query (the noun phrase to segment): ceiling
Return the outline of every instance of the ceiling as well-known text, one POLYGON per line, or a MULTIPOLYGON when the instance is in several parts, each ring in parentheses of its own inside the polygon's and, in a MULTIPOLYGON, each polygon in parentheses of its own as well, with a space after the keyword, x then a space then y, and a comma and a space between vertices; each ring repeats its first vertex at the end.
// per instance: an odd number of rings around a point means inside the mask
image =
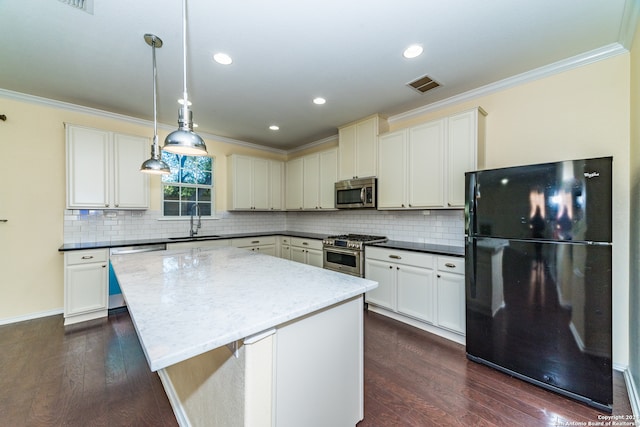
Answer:
MULTIPOLYGON (((188 0, 188 91, 198 132, 225 137, 286 151, 336 134, 338 126, 375 113, 392 115, 439 101, 494 82, 621 41, 632 0, 549 0, 527 1, 499 0, 393 0, 356 1, 342 0, 252 0, 232 1, 188 0), (421 95, 406 84, 426 74, 442 85, 421 95), (413 42, 425 47, 422 56, 409 60, 402 57, 402 51, 413 42), (211 60, 213 53, 223 51, 235 61, 226 67, 211 60), (311 100, 319 95, 327 99, 326 105, 314 105, 311 100), (280 125, 280 131, 268 130, 270 124, 280 125)), ((158 79, 158 119, 161 124, 177 127, 178 98, 182 97, 182 0, 90 0, 91 14, 56 0, 0 1, 0 88, 144 119, 153 120, 153 97, 151 50, 142 37, 147 32, 162 38, 164 45, 156 51, 158 79)))

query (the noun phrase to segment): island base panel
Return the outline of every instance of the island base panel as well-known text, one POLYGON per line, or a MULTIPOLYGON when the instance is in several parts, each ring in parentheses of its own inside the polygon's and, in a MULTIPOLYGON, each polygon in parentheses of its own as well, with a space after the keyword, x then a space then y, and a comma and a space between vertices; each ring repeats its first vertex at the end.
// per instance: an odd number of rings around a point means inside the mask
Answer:
POLYGON ((279 326, 274 330, 248 338, 239 343, 237 355, 226 345, 158 371, 180 426, 266 427, 313 426, 324 427, 328 425, 355 426, 363 417, 363 300, 361 295, 279 326))

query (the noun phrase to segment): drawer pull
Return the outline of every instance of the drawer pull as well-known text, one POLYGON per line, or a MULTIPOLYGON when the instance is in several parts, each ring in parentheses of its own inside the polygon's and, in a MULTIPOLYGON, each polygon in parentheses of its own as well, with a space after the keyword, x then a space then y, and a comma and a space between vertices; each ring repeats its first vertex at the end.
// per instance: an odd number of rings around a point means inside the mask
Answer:
POLYGON ((250 243, 254 244, 258 244, 261 242, 259 240, 255 240, 250 243))
POLYGON ((310 243, 306 242, 302 242, 302 245, 307 245, 310 243))
POLYGON ((91 255, 85 255, 84 257, 83 255, 81 259, 93 259, 93 256, 91 255))
POLYGON ((401 256, 395 255, 389 255, 389 258, 396 259, 402 259, 401 256))
POLYGON ((445 263, 445 266, 449 268, 455 268, 456 266, 455 264, 451 263, 445 263))

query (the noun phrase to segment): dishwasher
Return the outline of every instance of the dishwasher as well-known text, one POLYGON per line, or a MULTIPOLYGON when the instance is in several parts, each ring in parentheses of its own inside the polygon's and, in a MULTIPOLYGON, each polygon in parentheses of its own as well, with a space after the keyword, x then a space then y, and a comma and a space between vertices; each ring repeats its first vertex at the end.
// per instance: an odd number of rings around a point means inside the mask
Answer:
MULTIPOLYGON (((110 261, 109 263, 109 299, 108 308, 113 309, 125 307, 126 303, 123 296, 116 276, 110 261)), ((110 248, 110 257, 116 255, 123 255, 146 252, 166 250, 166 244, 162 243, 162 244, 141 245, 122 247, 110 248)))

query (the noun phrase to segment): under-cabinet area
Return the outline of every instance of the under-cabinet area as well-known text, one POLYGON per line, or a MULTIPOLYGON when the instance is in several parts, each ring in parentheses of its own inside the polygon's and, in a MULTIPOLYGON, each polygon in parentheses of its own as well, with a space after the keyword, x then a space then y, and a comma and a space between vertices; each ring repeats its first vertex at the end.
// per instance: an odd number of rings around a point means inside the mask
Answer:
POLYGON ((365 277, 378 282, 379 287, 366 293, 365 300, 370 310, 380 313, 460 343, 464 343, 465 325, 464 258, 371 246, 365 248, 365 277))

